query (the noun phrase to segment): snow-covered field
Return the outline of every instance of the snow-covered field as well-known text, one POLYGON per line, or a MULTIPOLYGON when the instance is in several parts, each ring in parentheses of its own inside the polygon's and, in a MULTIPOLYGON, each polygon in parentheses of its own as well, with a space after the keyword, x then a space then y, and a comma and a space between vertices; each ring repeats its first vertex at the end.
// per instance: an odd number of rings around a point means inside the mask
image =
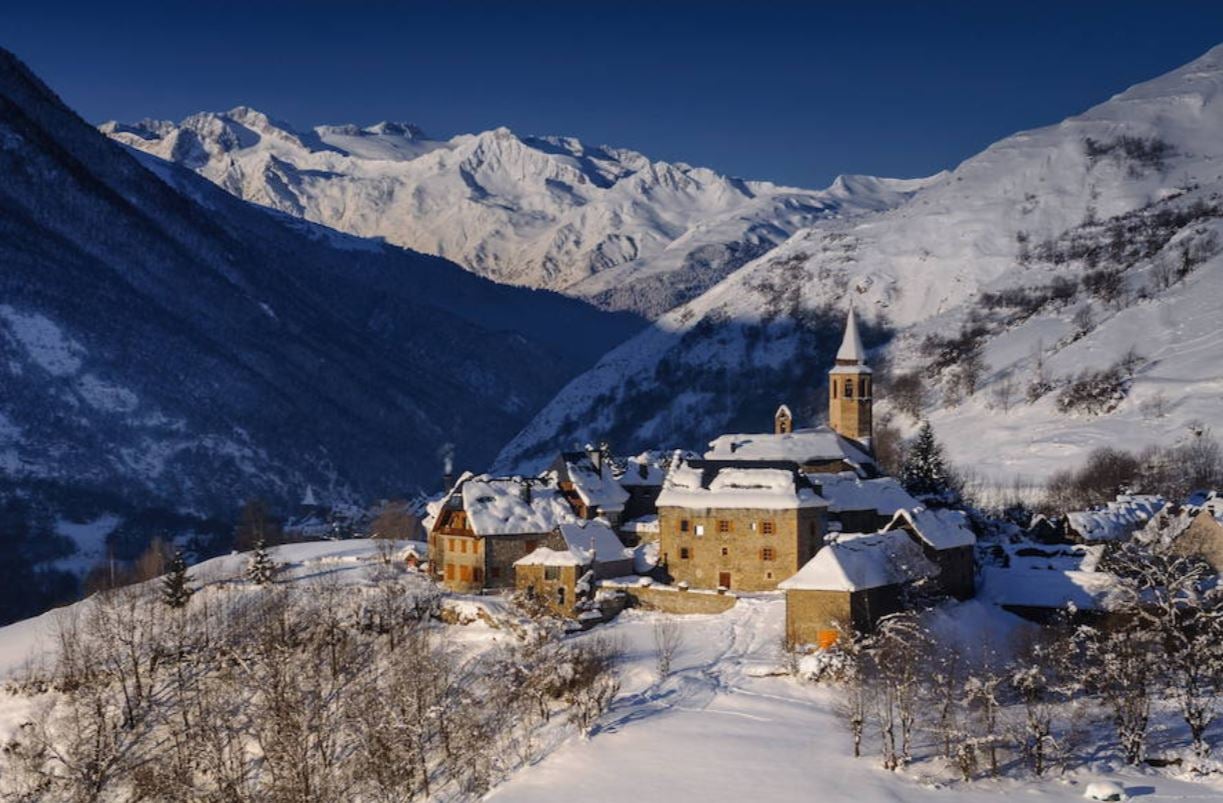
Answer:
MULTIPOLYGON (((789 676, 778 676, 785 603, 779 594, 746 598, 724 615, 679 617, 685 636, 671 676, 661 681, 655 666, 653 623, 664 614, 629 611, 598 633, 621 640, 625 648, 622 693, 591 739, 573 737, 537 764, 522 770, 488 796, 494 801, 622 801, 627 796, 647 800, 690 801, 939 801, 977 801, 1022 795, 1024 800, 1080 801, 1088 783, 1103 779, 1119 781, 1133 798, 1223 800, 1223 783, 1208 785, 1104 766, 1043 779, 956 781, 952 770, 924 761, 895 774, 881 769, 873 755, 852 759, 849 735, 836 713, 837 689, 800 683, 789 676)), ((940 626, 971 638, 975 628, 988 627, 996 633, 1024 626, 1016 619, 982 603, 968 602, 939 612, 940 626)))

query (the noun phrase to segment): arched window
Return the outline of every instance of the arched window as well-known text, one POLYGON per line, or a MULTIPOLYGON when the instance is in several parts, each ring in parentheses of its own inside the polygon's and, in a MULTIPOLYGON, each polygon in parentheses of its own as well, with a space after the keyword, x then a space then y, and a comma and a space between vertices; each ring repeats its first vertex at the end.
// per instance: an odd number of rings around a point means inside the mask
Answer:
POLYGON ((558 605, 565 605, 566 590, 563 586, 557 588, 557 601, 558 605))
POLYGON ((853 384, 851 379, 846 379, 845 382, 844 394, 846 399, 853 399, 853 384))
POLYGON ((832 393, 832 397, 834 400, 838 398, 838 386, 835 380, 831 383, 832 393))

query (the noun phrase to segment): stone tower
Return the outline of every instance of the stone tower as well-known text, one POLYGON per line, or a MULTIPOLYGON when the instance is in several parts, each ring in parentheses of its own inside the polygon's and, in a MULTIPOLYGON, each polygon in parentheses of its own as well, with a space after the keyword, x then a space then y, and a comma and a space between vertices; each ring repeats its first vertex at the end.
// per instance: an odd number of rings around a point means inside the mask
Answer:
POLYGON ((864 348, 859 333, 855 314, 852 307, 849 312, 844 337, 829 376, 829 423, 832 429, 845 437, 869 446, 873 431, 872 408, 872 371, 866 364, 864 348))
POLYGON ((788 405, 782 404, 775 413, 774 430, 775 434, 787 434, 793 432, 793 417, 788 405))

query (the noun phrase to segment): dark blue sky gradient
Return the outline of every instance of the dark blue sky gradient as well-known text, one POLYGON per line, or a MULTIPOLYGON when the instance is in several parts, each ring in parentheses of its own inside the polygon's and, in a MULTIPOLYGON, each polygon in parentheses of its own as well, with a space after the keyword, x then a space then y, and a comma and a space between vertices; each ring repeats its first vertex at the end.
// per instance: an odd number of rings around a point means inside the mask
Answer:
POLYGON ((639 150, 655 158, 706 165, 731 174, 811 187, 826 185, 839 172, 914 177, 950 167, 1006 134, 1056 121, 1195 57, 1223 40, 1223 3, 1091 2, 828 4, 657 2, 653 3, 405 2, 295 0, 187 2, 29 2, 18 0, 0 11, 0 44, 18 54, 89 121, 171 118, 246 104, 302 127, 320 123, 408 120, 439 136, 506 125, 521 134, 560 134, 639 150))

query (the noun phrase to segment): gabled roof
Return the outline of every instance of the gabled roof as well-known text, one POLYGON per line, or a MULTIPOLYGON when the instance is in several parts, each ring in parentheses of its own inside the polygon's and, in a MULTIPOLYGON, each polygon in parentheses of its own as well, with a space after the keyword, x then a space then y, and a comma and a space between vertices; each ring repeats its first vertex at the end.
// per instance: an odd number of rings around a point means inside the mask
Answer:
POLYGON ((1071 512, 1067 514, 1067 524, 1076 534, 1089 541, 1102 541, 1126 538, 1147 522, 1164 507, 1165 503, 1162 497, 1151 495, 1119 495, 1115 500, 1096 510, 1071 512))
POLYGON ((538 548, 517 561, 515 565, 587 566, 597 562, 602 563, 633 560, 632 550, 625 548, 612 529, 602 522, 593 521, 562 523, 557 529, 566 544, 565 550, 538 548))
POLYGON ((681 462, 669 472, 657 501, 658 507, 786 510, 784 509, 826 507, 827 502, 815 492, 806 476, 794 466, 784 463, 768 465, 746 462, 689 460, 681 462))
POLYGON ((841 460, 855 468, 874 465, 873 459, 859 447, 827 426, 819 426, 786 433, 758 433, 722 435, 710 442, 705 458, 713 460, 765 461, 787 461, 800 465, 841 460))
POLYGON ((793 576, 779 584, 779 588, 787 590, 857 591, 900 584, 938 575, 939 569, 924 556, 920 547, 902 531, 867 535, 843 535, 825 546, 793 576))
POLYGON ((862 479, 852 472, 841 472, 833 474, 823 474, 812 478, 821 496, 828 500, 830 512, 874 510, 881 516, 893 516, 900 510, 921 507, 920 503, 906 491, 894 477, 881 477, 873 479, 862 479))
POLYGON ((563 452, 561 458, 566 475, 585 505, 598 508, 601 513, 614 513, 622 510, 629 494, 613 476, 612 459, 606 458, 602 459, 598 468, 588 452, 563 452))
POLYGON ((968 525, 967 516, 961 511, 945 509, 931 510, 921 506, 911 509, 903 509, 897 512, 890 523, 884 528, 887 532, 902 527, 910 530, 933 549, 942 550, 975 545, 976 537, 968 525))
POLYGON ((578 520, 557 486, 555 475, 550 473, 538 478, 496 478, 484 475, 465 478, 456 492, 467 514, 473 533, 480 536, 503 535, 541 534, 553 531, 561 524, 578 520))

